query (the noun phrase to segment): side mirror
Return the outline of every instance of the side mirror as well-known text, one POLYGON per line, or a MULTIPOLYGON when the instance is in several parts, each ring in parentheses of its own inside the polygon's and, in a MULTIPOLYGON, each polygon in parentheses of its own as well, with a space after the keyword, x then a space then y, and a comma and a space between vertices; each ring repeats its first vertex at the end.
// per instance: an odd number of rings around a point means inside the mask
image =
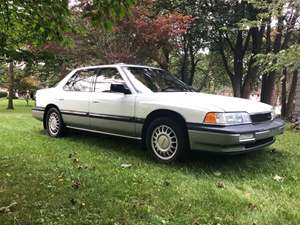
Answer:
POLYGON ((110 91, 111 92, 120 93, 127 94, 131 94, 130 90, 129 89, 126 85, 127 84, 111 84, 110 91))

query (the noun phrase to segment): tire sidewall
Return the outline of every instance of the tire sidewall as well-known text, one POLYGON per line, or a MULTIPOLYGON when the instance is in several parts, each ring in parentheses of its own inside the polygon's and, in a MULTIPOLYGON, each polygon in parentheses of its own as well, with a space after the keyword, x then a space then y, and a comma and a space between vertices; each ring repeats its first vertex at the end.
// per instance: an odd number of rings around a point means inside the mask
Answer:
POLYGON ((188 147, 188 143, 187 138, 185 134, 185 127, 174 120, 167 117, 161 117, 152 121, 147 129, 146 134, 145 140, 147 149, 152 158, 159 162, 168 163, 174 162, 183 159, 184 154, 187 152, 188 147), (177 150, 175 154, 172 158, 165 160, 160 158, 156 155, 152 146, 152 140, 151 142, 153 132, 159 125, 165 125, 170 127, 175 133, 177 137, 178 143, 177 150))
POLYGON ((63 135, 64 129, 64 125, 61 114, 57 108, 51 108, 47 111, 46 118, 46 129, 49 136, 54 137, 61 137, 63 135), (60 127, 59 125, 59 129, 57 133, 58 134, 55 134, 51 133, 49 129, 50 129, 49 126, 49 118, 52 113, 56 113, 58 116, 60 127))

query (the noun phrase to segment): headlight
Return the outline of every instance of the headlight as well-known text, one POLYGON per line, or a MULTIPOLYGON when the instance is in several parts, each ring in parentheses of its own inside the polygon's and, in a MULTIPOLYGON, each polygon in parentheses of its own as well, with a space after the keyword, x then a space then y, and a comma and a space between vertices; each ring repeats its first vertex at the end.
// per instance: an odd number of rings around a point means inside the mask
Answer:
POLYGON ((203 122, 206 124, 219 125, 230 125, 247 124, 251 123, 251 119, 248 113, 244 112, 240 112, 224 113, 210 112, 206 114, 206 115, 203 122))

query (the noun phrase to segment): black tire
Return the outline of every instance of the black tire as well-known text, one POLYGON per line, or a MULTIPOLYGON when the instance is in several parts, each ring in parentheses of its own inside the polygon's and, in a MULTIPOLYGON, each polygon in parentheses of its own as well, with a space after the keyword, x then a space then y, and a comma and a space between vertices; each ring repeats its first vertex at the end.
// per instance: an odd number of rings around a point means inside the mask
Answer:
POLYGON ((65 132, 65 126, 60 113, 58 109, 56 108, 50 108, 47 112, 45 120, 46 128, 48 134, 52 137, 62 137, 65 132), (54 121, 55 119, 55 122, 53 122, 54 121), (50 121, 51 119, 52 121, 50 121), (55 125, 56 123, 56 127, 55 125), (52 123, 52 126, 51 124, 52 123))
POLYGON ((181 123, 175 122, 176 121, 167 117, 161 117, 152 121, 147 129, 146 134, 145 143, 146 141, 146 146, 150 154, 156 161, 166 163, 170 163, 176 161, 182 160, 189 149, 189 145, 188 138, 186 134, 186 129, 181 123))

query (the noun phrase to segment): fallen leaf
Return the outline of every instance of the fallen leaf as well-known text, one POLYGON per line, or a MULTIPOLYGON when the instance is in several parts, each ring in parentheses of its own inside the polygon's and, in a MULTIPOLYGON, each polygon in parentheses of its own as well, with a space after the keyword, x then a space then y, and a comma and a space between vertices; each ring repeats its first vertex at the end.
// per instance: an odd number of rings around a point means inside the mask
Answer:
POLYGON ((129 168, 133 165, 131 164, 127 164, 125 163, 120 165, 122 166, 120 167, 125 168, 129 168))
POLYGON ((278 175, 275 175, 273 178, 274 180, 278 182, 282 182, 284 179, 285 178, 278 175))
POLYGON ((246 192, 245 195, 245 197, 250 198, 251 194, 252 193, 246 192))
POLYGON ((212 173, 216 176, 221 176, 223 174, 219 171, 216 171, 212 173))
POLYGON ((13 202, 9 205, 4 207, 0 207, 0 213, 7 213, 13 211, 13 210, 17 204, 17 202, 13 201, 15 202, 13 202))
POLYGON ((224 182, 220 182, 222 181, 218 182, 217 182, 216 186, 219 188, 225 188, 225 186, 224 182))
POLYGON ((72 187, 75 189, 79 189, 79 188, 81 184, 79 180, 75 180, 77 181, 73 180, 72 183, 72 187))
POLYGON ((255 204, 251 203, 249 203, 248 206, 248 208, 254 210, 252 209, 257 209, 257 206, 255 204))
POLYGON ((72 152, 74 153, 70 153, 68 157, 71 158, 76 156, 77 154, 77 152, 72 152))
POLYGON ((74 158, 73 161, 73 163, 79 163, 79 159, 78 158, 74 158))

